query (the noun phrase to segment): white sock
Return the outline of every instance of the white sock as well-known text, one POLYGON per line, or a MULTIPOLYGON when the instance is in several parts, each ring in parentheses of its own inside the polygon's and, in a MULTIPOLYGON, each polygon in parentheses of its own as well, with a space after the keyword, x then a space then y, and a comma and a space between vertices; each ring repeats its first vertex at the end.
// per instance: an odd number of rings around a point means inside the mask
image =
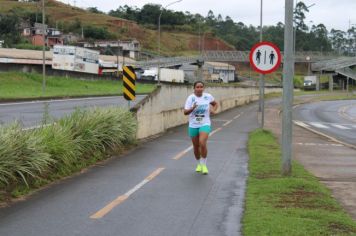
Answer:
POLYGON ((206 165, 207 161, 207 158, 201 158, 200 161, 201 166, 202 165, 206 165))
POLYGON ((196 159, 198 164, 201 164, 201 160, 202 158, 198 159, 196 159))

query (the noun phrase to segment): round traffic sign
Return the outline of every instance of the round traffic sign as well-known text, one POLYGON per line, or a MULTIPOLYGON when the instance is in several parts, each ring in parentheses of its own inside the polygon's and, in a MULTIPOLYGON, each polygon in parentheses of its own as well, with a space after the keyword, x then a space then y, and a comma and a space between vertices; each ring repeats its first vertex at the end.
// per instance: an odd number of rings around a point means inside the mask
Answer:
POLYGON ((279 49, 277 46, 270 42, 261 42, 254 45, 250 52, 250 62, 254 70, 260 73, 265 74, 271 73, 277 69, 280 66, 281 62, 281 54, 279 49))

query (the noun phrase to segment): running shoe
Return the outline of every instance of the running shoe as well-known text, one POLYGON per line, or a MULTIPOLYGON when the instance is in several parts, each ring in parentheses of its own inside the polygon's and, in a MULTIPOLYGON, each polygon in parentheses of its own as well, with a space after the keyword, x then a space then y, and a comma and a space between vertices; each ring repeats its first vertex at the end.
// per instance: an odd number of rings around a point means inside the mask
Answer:
POLYGON ((207 175, 208 173, 208 169, 206 165, 202 165, 202 174, 207 175))
POLYGON ((203 171, 202 170, 202 165, 201 164, 197 164, 196 170, 194 171, 199 172, 203 171))

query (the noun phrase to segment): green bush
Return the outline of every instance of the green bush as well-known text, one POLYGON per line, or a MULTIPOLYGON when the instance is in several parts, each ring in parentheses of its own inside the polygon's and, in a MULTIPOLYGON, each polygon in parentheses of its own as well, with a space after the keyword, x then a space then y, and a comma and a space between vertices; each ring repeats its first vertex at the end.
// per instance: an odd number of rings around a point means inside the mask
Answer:
MULTIPOLYGON (((36 46, 29 43, 20 43, 22 44, 18 44, 14 45, 14 48, 19 49, 37 50, 43 50, 43 46, 36 46)), ((44 48, 47 50, 45 51, 49 51, 51 49, 48 47, 44 48)))
POLYGON ((295 76, 293 81, 295 89, 296 88, 303 88, 304 78, 303 76, 295 76))
POLYGON ((23 130, 20 124, 16 123, 8 126, 0 126, 0 194, 2 189, 8 193, 13 191, 19 192, 16 188, 22 189, 24 183, 28 188, 38 184, 31 184, 40 179, 53 179, 68 175, 108 156, 111 152, 120 150, 126 146, 135 142, 135 138, 137 126, 135 118, 129 111, 114 107, 107 108, 95 108, 87 110, 77 110, 72 114, 50 125, 43 126, 37 129, 31 130, 23 130))

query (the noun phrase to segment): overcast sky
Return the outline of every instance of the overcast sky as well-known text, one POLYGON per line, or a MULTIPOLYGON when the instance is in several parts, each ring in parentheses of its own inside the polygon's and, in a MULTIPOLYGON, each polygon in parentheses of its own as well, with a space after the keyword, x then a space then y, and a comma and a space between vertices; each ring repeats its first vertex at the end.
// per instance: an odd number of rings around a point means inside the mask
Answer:
MULTIPOLYGON (((219 13, 224 17, 229 16, 236 22, 240 21, 248 25, 259 26, 260 4, 260 0, 183 0, 182 2, 176 3, 168 8, 175 11, 188 11, 193 14, 198 13, 205 16, 211 9, 216 17, 219 13)), ((356 0, 304 0, 304 3, 308 6, 315 4, 311 7, 306 19, 305 23, 310 26, 314 24, 324 23, 329 31, 332 28, 344 30, 348 30, 350 22, 356 26, 356 0)), ((161 4, 163 7, 175 0, 62 0, 60 1, 73 5, 75 1, 77 6, 85 8, 90 7, 96 7, 100 10, 107 12, 111 10, 125 5, 141 7, 148 3, 161 4)), ((279 21, 284 22, 284 6, 285 0, 263 0, 264 8, 264 25, 274 25, 279 21)))

